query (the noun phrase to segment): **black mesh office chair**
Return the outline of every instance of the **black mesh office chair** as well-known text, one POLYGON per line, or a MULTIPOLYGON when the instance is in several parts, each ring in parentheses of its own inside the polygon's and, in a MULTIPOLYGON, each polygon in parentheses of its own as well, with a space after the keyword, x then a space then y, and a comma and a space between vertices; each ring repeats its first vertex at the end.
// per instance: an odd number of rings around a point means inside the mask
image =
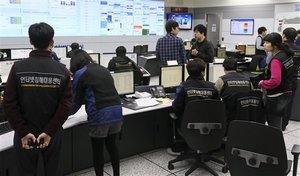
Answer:
MULTIPOLYGON (((286 150, 283 136, 282 132, 278 129, 273 127, 264 125, 259 123, 246 121, 232 121, 229 127, 228 138, 226 146, 226 150, 225 161, 230 172, 231 176, 283 176, 288 174, 290 170, 292 162, 287 160, 286 150)), ((293 176, 296 176, 297 172, 297 163, 299 155, 300 149, 300 145, 294 145, 292 152, 294 156, 293 176)))
POLYGON ((211 152, 217 149, 219 149, 222 143, 222 139, 225 134, 225 106, 223 102, 218 100, 196 100, 190 102, 186 105, 182 119, 181 126, 178 130, 179 134, 183 137, 188 146, 193 152, 183 152, 176 158, 168 162, 168 167, 170 170, 174 169, 173 163, 184 160, 188 158, 194 158, 196 161, 191 167, 185 174, 187 176, 200 166, 216 176, 219 175, 204 163, 210 160, 224 165, 224 162, 215 158, 211 157, 211 152))

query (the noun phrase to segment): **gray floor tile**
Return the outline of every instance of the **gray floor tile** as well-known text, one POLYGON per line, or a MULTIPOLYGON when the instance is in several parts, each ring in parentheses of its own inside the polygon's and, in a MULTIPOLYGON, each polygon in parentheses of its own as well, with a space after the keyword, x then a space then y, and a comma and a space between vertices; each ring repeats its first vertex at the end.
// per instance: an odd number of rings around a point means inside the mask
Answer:
MULTIPOLYGON (((160 150, 156 150, 158 151, 148 154, 144 154, 140 155, 142 156, 154 163, 155 163, 160 166, 167 170, 168 170, 168 163, 171 160, 177 158, 174 156, 170 156, 172 155, 167 154, 166 149, 162 149, 160 150)), ((174 173, 178 171, 182 170, 188 167, 189 165, 190 164, 186 161, 182 161, 174 164, 174 170, 169 170, 170 172, 174 173)))
POLYGON ((300 145, 300 138, 298 137, 292 136, 288 134, 285 134, 284 137, 286 148, 287 150, 291 150, 294 144, 296 144, 300 145))
MULTIPOLYGON (((146 159, 142 157, 135 157, 133 158, 120 163, 120 172, 122 176, 166 176, 171 174, 171 173, 154 164, 146 159)), ((104 169, 105 171, 111 175, 112 175, 112 170, 111 166, 106 166, 104 169)))
POLYGON ((300 129, 296 130, 295 130, 288 133, 286 134, 300 138, 300 129))
MULTIPOLYGON (((219 165, 212 162, 207 162, 207 165, 210 167, 220 175, 218 176, 230 176, 229 172, 227 173, 222 173, 221 169, 223 168, 219 165)), ((208 176, 212 175, 212 174, 202 168, 199 168, 197 169, 188 176, 208 176)), ((175 173, 176 176, 184 176, 186 171, 189 170, 187 169, 189 168, 185 169, 181 171, 175 173)))
POLYGON ((300 122, 292 121, 290 121, 288 125, 289 126, 287 126, 285 131, 283 131, 283 134, 285 134, 295 130, 300 129, 300 122))

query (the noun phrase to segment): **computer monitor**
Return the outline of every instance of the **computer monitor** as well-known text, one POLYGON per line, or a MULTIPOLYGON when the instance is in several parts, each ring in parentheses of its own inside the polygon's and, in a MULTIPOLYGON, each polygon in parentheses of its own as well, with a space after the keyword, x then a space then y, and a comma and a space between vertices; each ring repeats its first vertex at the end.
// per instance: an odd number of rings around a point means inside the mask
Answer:
POLYGON ((116 57, 116 54, 114 53, 103 53, 100 57, 100 65, 101 65, 107 68, 110 60, 114 57, 116 57))
POLYGON ((117 72, 111 72, 111 74, 114 80, 115 87, 119 95, 123 95, 130 94, 134 93, 134 72, 132 71, 119 71, 117 72))
POLYGON ((160 68, 159 84, 163 86, 166 88, 177 87, 183 80, 183 66, 181 65, 178 65, 174 66, 164 66, 160 68))
POLYGON ((256 51, 255 45, 246 45, 245 54, 247 56, 254 56, 256 51))
MULTIPOLYGON (((100 57, 100 65, 101 65, 107 68, 110 60, 114 57, 116 57, 116 53, 103 53, 100 57)), ((137 53, 129 52, 128 53, 127 51, 126 56, 129 58, 136 63, 137 63, 137 53)))
POLYGON ((142 53, 142 45, 136 45, 133 47, 133 51, 135 54, 136 52, 139 57, 142 53))
POLYGON ((187 66, 186 68, 187 64, 184 64, 183 68, 184 66, 183 70, 184 68, 184 81, 186 81, 186 80, 189 76, 189 74, 187 70, 187 66))
POLYGON ((10 60, 11 58, 11 49, 0 49, 0 60, 10 60))
POLYGON ((141 55, 147 55, 148 53, 148 45, 142 45, 141 50, 141 55))
POLYGON ((136 63, 137 63, 137 53, 129 52, 128 53, 127 51, 126 56, 136 63))
POLYGON ((20 59, 27 58, 29 57, 29 53, 34 49, 30 48, 17 48, 15 49, 11 49, 11 59, 20 59))
POLYGON ((53 51, 57 54, 58 58, 66 58, 67 56, 67 47, 65 46, 61 47, 56 47, 52 48, 52 52, 53 51))
POLYGON ((89 55, 95 63, 100 64, 100 53, 88 53, 89 55))

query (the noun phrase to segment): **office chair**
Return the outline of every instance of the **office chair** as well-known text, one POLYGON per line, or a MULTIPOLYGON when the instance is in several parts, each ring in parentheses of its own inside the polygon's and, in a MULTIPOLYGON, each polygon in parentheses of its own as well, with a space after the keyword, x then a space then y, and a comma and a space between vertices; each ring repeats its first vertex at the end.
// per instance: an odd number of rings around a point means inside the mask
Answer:
MULTIPOLYGON (((292 161, 287 160, 286 150, 283 136, 282 132, 278 129, 273 127, 264 125, 259 123, 246 121, 233 121, 230 125, 228 135, 226 147, 225 157, 225 161, 227 165, 224 170, 229 169, 231 175, 234 176, 283 176, 288 174, 291 168, 292 161)), ((293 176, 296 176, 297 172, 297 164, 300 151, 300 146, 295 144, 291 152, 294 156, 293 176)))
POLYGON ((263 95, 262 91, 258 90, 257 88, 246 93, 241 93, 237 95, 236 100, 236 115, 235 120, 239 120, 252 121, 265 124, 264 123, 266 122, 265 112, 263 104, 263 95))
POLYGON ((211 156, 212 151, 220 148, 222 143, 222 139, 225 134, 225 106, 223 102, 218 100, 196 100, 188 103, 185 108, 184 113, 182 117, 182 121, 179 129, 177 129, 179 133, 183 138, 190 150, 194 152, 183 152, 176 158, 168 162, 168 169, 172 170, 174 167, 173 163, 184 160, 190 158, 194 158, 196 161, 191 167, 185 174, 186 176, 190 174, 199 167, 201 167, 208 171, 216 176, 219 175, 204 163, 210 160, 224 165, 224 162, 215 158, 211 156))

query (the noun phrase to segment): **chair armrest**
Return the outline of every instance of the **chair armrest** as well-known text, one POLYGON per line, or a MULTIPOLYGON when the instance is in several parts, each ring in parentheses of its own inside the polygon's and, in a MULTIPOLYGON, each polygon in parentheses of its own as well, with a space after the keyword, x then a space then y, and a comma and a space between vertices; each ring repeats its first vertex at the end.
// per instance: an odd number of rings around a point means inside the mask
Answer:
POLYGON ((292 149, 291 153, 294 155, 299 155, 300 153, 300 145, 295 144, 292 149))
POLYGON ((169 113, 169 116, 174 120, 178 119, 178 115, 177 117, 175 113, 169 113))
POLYGON ((299 156, 300 152, 300 145, 295 144, 292 149, 291 153, 292 153, 294 157, 293 164, 293 176, 296 176, 297 175, 298 161, 299 156))

